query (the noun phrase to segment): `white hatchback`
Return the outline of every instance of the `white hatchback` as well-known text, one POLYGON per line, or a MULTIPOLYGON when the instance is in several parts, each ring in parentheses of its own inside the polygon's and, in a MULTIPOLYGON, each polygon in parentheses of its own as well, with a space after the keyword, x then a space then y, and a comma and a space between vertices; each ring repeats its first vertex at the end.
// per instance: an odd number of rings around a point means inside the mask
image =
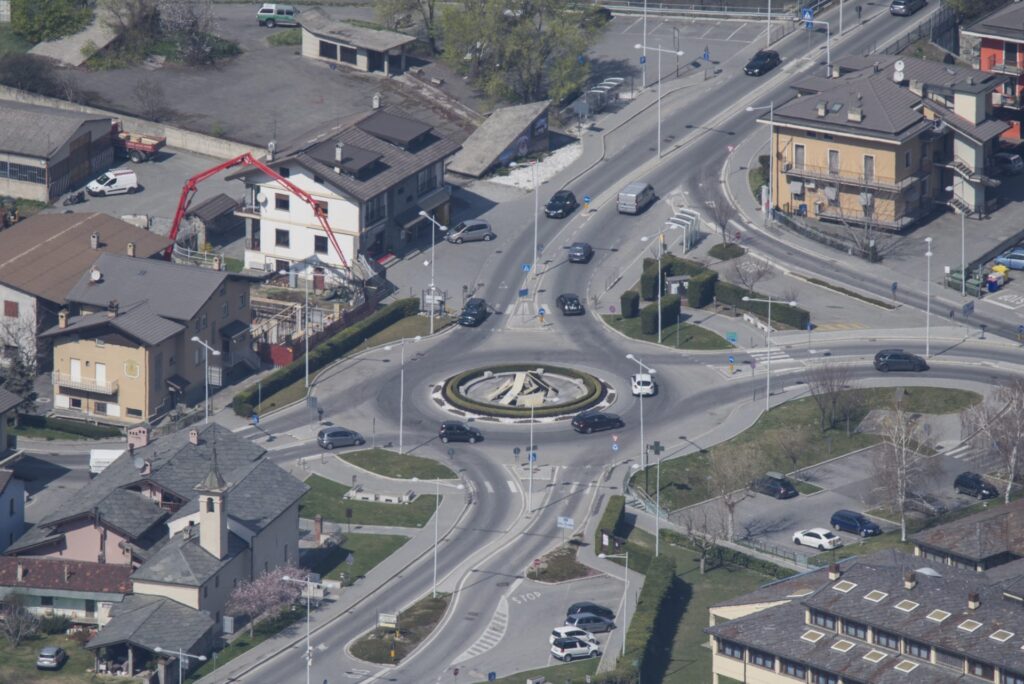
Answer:
POLYGON ((631 391, 634 396, 653 396, 657 390, 657 386, 651 374, 647 373, 639 373, 631 376, 631 391))
POLYGON ((549 644, 553 644, 558 639, 576 639, 599 646, 599 642, 595 635, 585 630, 576 627, 566 626, 562 626, 554 628, 549 638, 549 644))

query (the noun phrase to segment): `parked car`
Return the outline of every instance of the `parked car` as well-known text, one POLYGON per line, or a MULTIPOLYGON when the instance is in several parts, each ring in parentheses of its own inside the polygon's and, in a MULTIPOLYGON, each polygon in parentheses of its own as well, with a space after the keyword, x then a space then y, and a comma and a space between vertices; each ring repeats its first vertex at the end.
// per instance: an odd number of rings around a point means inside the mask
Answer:
POLYGON ((576 627, 562 626, 554 628, 549 638, 549 644, 553 644, 558 639, 572 638, 598 645, 599 641, 593 634, 585 630, 576 627))
POLYGON ((457 322, 462 326, 473 327, 480 325, 488 316, 488 309, 486 301, 481 298, 470 298, 466 303, 457 322))
POLYGON ((591 259, 593 255, 593 249, 589 243, 583 242, 575 242, 569 247, 568 254, 568 261, 571 263, 588 263, 591 259))
POLYGON ((298 26, 297 16, 300 12, 291 5, 282 4, 264 3, 258 11, 258 25, 273 28, 278 25, 283 26, 298 26))
POLYGON ((574 615, 580 613, 588 613, 602 617, 612 622, 615 617, 615 612, 604 606, 590 602, 578 602, 571 605, 567 611, 567 616, 574 615))
POLYGON ((86 191, 92 196, 103 196, 135 193, 139 188, 138 180, 135 171, 128 169, 114 169, 106 172, 93 181, 87 184, 86 191))
POLYGON ((775 472, 767 472, 766 474, 754 480, 749 486, 752 491, 773 497, 777 499, 786 499, 798 496, 798 492, 794 485, 783 474, 775 472))
POLYGON ((577 432, 589 434, 598 431, 615 429, 624 427, 624 422, 617 414, 598 412, 583 412, 574 417, 571 422, 572 426, 577 432))
POLYGON ((938 497, 928 493, 921 494, 914 492, 907 492, 905 500, 905 508, 910 511, 914 511, 929 517, 934 517, 948 512, 948 506, 938 497))
POLYGON ((496 236, 491 227, 490 223, 481 219, 476 219, 461 222, 447 232, 446 239, 450 243, 461 244, 464 242, 477 241, 488 241, 494 239, 496 236))
POLYGON ((574 315, 583 315, 585 312, 584 307, 578 295, 571 293, 565 293, 559 295, 556 300, 556 305, 565 316, 574 315))
POLYGON ((653 396, 657 391, 657 385, 650 373, 639 373, 631 376, 631 391, 634 396, 653 396))
POLYGON ((891 15, 900 16, 909 16, 926 6, 926 0, 892 0, 889 10, 891 15))
POLYGON ((1020 270, 1024 269, 1024 247, 1015 247, 1003 253, 995 258, 995 263, 1000 264, 1014 270, 1020 270))
POLYGON ((878 351, 874 358, 874 365, 875 369, 881 372, 898 371, 912 371, 916 372, 928 370, 929 367, 926 361, 921 357, 905 351, 901 349, 891 349, 878 351))
POLYGON ((1000 493, 997 488, 990 484, 978 473, 968 471, 960 474, 955 478, 954 485, 954 489, 957 493, 975 497, 979 499, 985 499, 998 497, 1000 493))
POLYGON ((36 664, 37 669, 44 670, 56 670, 60 669, 69 657, 62 647, 48 646, 42 647, 38 654, 36 664))
POLYGON ((561 190, 556 192, 545 206, 544 211, 546 216, 550 218, 564 218, 573 212, 579 205, 574 194, 570 191, 566 190, 561 190))
POLYGON ((615 626, 613 622, 607 618, 584 612, 567 616, 565 622, 565 626, 576 627, 594 633, 611 631, 615 626))
POLYGON ((1024 171, 1024 159, 1018 154, 1010 152, 998 152, 993 157, 993 163, 997 170, 1003 175, 1015 175, 1024 171))
POLYGON ((439 437, 442 443, 455 442, 467 442, 472 444, 483 440, 482 432, 476 428, 465 424, 459 421, 445 421, 440 424, 439 437))
POLYGON ((830 531, 823 528, 811 528, 813 529, 799 531, 793 534, 793 543, 799 546, 802 545, 808 546, 822 550, 827 550, 837 548, 842 545, 841 539, 830 531))
POLYGON ((576 659, 594 657, 600 655, 600 648, 595 644, 578 639, 568 638, 556 639, 551 645, 551 654, 557 659, 568 662, 576 659))
POLYGON ((770 71, 781 63, 781 58, 777 52, 773 50, 759 50, 751 59, 744 68, 744 73, 749 76, 760 76, 770 71))
POLYGON ((366 441, 360 433, 340 426, 322 428, 317 435, 317 441, 320 447, 329 450, 336 447, 351 446, 362 446, 366 441))
POLYGON ((841 509, 832 514, 830 521, 832 528, 837 531, 844 531, 866 537, 880 535, 882 532, 881 528, 875 523, 862 514, 849 510, 841 509))

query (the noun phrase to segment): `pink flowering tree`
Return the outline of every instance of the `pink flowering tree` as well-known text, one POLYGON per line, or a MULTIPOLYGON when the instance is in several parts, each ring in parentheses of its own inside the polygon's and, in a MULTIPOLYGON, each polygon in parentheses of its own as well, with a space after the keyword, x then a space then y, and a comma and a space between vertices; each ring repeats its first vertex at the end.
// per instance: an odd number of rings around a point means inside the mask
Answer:
POLYGON ((227 607, 227 613, 234 615, 245 616, 249 622, 249 633, 252 637, 254 623, 260 620, 274 617, 297 601, 302 592, 302 584, 283 580, 283 578, 304 579, 308 573, 294 565, 288 564, 267 571, 250 581, 243 581, 232 592, 227 607))

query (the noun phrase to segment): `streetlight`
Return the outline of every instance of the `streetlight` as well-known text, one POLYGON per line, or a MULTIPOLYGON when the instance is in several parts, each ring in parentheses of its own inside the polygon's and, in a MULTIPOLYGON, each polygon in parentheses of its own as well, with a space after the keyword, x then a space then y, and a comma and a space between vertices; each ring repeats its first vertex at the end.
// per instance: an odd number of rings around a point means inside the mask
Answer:
POLYGON ((619 554, 608 554, 602 553, 597 557, 605 559, 625 558, 625 564, 623 601, 623 624, 622 655, 625 656, 626 645, 625 632, 628 626, 627 614, 628 610, 628 565, 629 551, 619 554))
MULTIPOLYGON (((305 381, 304 385, 308 390, 309 384, 309 286, 309 278, 307 277, 305 281, 305 295, 303 311, 303 335, 305 343, 305 381)), ((279 275, 289 275, 294 274, 297 280, 299 276, 297 271, 293 270, 295 264, 290 264, 288 270, 279 271, 279 275)))
MULTIPOLYGON (((661 159, 661 144, 662 140, 661 129, 661 90, 662 80, 661 57, 662 52, 676 55, 677 57, 683 56, 684 52, 680 50, 666 50, 661 48, 660 42, 657 48, 650 48, 658 52, 658 76, 657 99, 657 157, 661 159)), ((646 44, 638 44, 633 47, 638 50, 643 49, 646 56, 646 44)))
POLYGON ((310 603, 313 587, 316 583, 310 581, 308 575, 303 579, 292 578, 288 576, 283 576, 281 580, 305 585, 307 609, 306 620, 306 658, 307 662, 306 671, 306 683, 310 684, 310 675, 313 657, 313 653, 310 642, 310 614, 311 610, 310 603))
MULTIPOLYGON (((539 214, 539 185, 537 173, 537 162, 533 161, 528 165, 532 168, 535 204, 533 254, 530 261, 532 274, 537 277, 538 238, 539 214)), ((509 166, 515 168, 526 166, 526 164, 518 162, 511 162, 509 166)))
MULTIPOLYGON (((745 302, 759 302, 768 304, 767 321, 767 359, 766 382, 766 412, 770 411, 770 384, 771 362, 771 307, 773 300, 771 296, 764 298, 753 298, 745 296, 741 299, 745 302)), ((787 305, 796 306, 796 301, 789 301, 787 305)))
POLYGON ((443 232, 448 231, 447 227, 439 223, 425 211, 421 210, 418 215, 431 221, 432 228, 431 237, 431 254, 430 258, 431 276, 430 280, 431 300, 430 325, 430 334, 433 335, 434 331, 434 319, 436 312, 436 296, 434 275, 435 271, 434 265, 435 261, 434 255, 434 251, 436 240, 435 233, 435 229, 439 229, 443 232))
POLYGON ((190 341, 200 344, 204 349, 204 363, 205 375, 204 379, 205 397, 205 423, 209 423, 209 367, 208 363, 209 353, 213 353, 214 356, 220 356, 221 352, 215 349, 197 336, 192 336, 190 341))
POLYGON ((154 648, 154 652, 158 653, 175 654, 178 656, 178 680, 179 684, 182 684, 183 680, 183 673, 182 671, 184 666, 183 661, 189 658, 194 658, 204 663, 208 658, 204 655, 198 655, 186 653, 180 649, 165 649, 158 646, 154 648))
MULTIPOLYGON (((434 518, 435 522, 434 531, 433 560, 433 579, 432 598, 436 598, 437 590, 437 566, 438 554, 439 532, 439 502, 440 498, 439 489, 439 479, 435 477, 435 511, 434 518)), ((463 485, 459 483, 458 489, 463 489, 463 485)), ((413 477, 413 481, 419 481, 419 478, 413 477)))
POLYGON ((830 44, 831 39, 830 24, 829 22, 815 19, 813 20, 805 20, 805 23, 812 26, 816 24, 823 24, 826 28, 826 77, 831 78, 830 44))
POLYGON ((768 106, 750 106, 746 107, 746 112, 751 112, 768 109, 769 111, 769 135, 770 139, 769 152, 769 163, 768 196, 768 207, 764 213, 764 221, 766 226, 770 216, 773 212, 774 200, 774 114, 774 103, 772 100, 768 106))
MULTIPOLYGON (((399 453, 404 453, 404 379, 405 345, 411 338, 402 338, 398 343, 383 347, 387 351, 391 351, 397 345, 401 347, 400 393, 399 442, 399 453)), ((418 342, 423 338, 420 336, 416 336, 410 340, 414 342, 418 342)))
MULTIPOLYGON (((644 439, 644 426, 643 399, 645 392, 641 388, 640 397, 640 429, 641 451, 641 459, 642 467, 647 468, 647 460, 646 456, 647 452, 646 445, 644 439)), ((633 354, 629 353, 626 358, 637 363, 640 367, 652 376, 658 372, 654 369, 645 364, 633 354)))
POLYGON ((643 52, 641 61, 642 71, 642 88, 646 88, 646 58, 647 50, 646 46, 647 30, 647 0, 644 0, 643 7, 643 52))
POLYGON ((930 308, 931 304, 930 291, 930 273, 931 257, 934 255, 931 249, 932 237, 929 236, 924 239, 927 244, 927 250, 926 254, 927 260, 926 283, 926 358, 930 358, 930 308))
MULTIPOLYGON (((961 292, 962 296, 966 296, 966 280, 967 276, 966 271, 965 248, 965 226, 966 210, 962 208, 958 209, 961 216, 961 282, 962 280, 961 292)), ((954 186, 946 186, 945 190, 948 192, 954 192, 954 186)), ((961 191, 963 187, 963 179, 961 179, 961 191)))

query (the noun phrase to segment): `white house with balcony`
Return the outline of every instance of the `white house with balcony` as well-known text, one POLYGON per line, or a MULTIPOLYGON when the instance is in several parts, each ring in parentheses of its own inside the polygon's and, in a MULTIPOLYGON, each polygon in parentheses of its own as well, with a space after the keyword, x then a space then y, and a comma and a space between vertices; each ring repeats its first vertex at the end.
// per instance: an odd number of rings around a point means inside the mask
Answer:
POLYGON ((345 280, 345 267, 363 258, 382 260, 404 251, 422 226, 430 224, 419 213, 433 214, 439 222, 447 222, 451 191, 444 181, 444 162, 459 149, 459 144, 438 134, 432 127, 389 107, 355 115, 330 126, 323 127, 280 149, 270 144, 265 164, 312 197, 320 207, 337 243, 336 248, 311 205, 269 175, 251 167, 228 176, 246 183, 244 206, 237 212, 246 222, 245 268, 268 272, 297 271, 318 290, 345 280))

